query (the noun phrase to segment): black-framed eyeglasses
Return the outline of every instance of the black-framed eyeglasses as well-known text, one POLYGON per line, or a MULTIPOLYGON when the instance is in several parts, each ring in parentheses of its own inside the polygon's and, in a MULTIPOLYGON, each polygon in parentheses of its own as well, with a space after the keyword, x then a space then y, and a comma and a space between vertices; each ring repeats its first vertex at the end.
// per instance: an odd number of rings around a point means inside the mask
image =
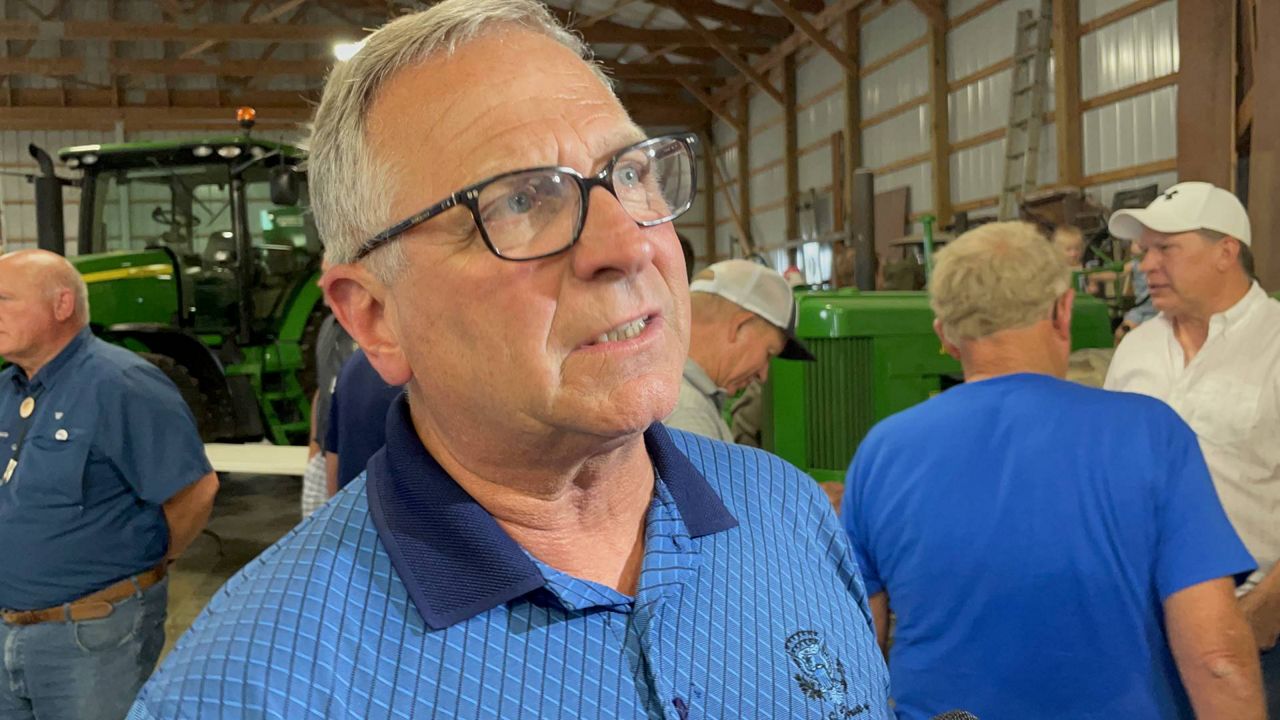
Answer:
POLYGON ((355 256, 358 261, 415 227, 458 205, 469 209, 475 225, 489 250, 500 259, 515 261, 535 260, 563 252, 577 243, 587 215, 590 193, 596 186, 608 190, 639 227, 651 227, 675 220, 692 206, 696 185, 696 134, 676 134, 652 138, 619 150, 598 173, 587 178, 568 167, 541 167, 504 173, 464 188, 396 224, 365 242, 355 256))

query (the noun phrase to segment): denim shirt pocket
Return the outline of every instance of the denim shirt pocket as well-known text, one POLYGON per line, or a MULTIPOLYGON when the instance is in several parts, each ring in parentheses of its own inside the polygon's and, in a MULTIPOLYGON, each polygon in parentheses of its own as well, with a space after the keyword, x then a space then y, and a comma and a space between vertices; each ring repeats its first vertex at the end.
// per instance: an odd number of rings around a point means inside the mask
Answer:
POLYGON ((66 426, 43 429, 26 439, 26 447, 22 448, 15 478, 18 502, 29 502, 45 508, 79 508, 83 502, 85 470, 92 444, 92 435, 87 428, 66 426))

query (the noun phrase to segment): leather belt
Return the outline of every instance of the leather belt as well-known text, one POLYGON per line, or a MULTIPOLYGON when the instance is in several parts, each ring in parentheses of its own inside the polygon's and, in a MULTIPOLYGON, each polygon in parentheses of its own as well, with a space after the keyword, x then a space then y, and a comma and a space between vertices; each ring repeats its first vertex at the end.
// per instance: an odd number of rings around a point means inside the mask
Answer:
POLYGON ((105 618, 114 611, 114 604, 134 596, 160 582, 167 574, 167 564, 162 563, 156 567, 137 575, 119 581, 107 587, 65 604, 43 609, 23 611, 0 611, 0 619, 9 624, 22 626, 50 622, 72 622, 105 618))

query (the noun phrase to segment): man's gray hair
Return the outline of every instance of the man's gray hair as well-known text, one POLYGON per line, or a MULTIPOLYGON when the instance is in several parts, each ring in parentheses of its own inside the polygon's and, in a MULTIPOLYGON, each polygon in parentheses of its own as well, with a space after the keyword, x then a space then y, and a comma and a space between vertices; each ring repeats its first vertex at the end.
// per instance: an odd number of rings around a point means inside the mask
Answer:
MULTIPOLYGON (((606 87, 613 87, 581 38, 562 27, 544 5, 534 0, 445 0, 426 10, 397 18, 367 36, 362 48, 348 61, 337 63, 330 73, 310 128, 308 169, 311 199, 317 226, 326 246, 326 259, 333 264, 353 262, 361 245, 396 220, 389 217, 389 192, 386 168, 378 166, 367 140, 367 114, 383 84, 397 72, 439 54, 450 55, 460 46, 498 29, 516 27, 544 35, 564 45, 588 63, 606 87)), ((370 269, 385 281, 393 277, 404 264, 403 250, 396 243, 371 257, 370 269)), ((431 98, 423 98, 424 111, 429 111, 431 98)))
POLYGON ((938 253, 936 266, 930 281, 931 305, 947 340, 955 343, 982 338, 1001 331, 1025 327, 1049 318, 1054 304, 1069 288, 1071 274, 1054 246, 1029 223, 1014 221, 987 224, 965 233, 938 253))

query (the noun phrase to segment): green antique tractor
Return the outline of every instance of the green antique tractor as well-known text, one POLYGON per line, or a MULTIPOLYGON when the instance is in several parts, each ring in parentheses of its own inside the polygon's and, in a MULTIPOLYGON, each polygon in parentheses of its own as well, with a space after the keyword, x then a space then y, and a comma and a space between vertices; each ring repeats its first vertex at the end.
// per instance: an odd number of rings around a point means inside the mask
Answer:
POLYGON ((68 255, 89 286, 92 328, 100 337, 138 352, 166 372, 187 399, 205 440, 244 441, 267 439, 278 444, 305 444, 309 432, 310 402, 315 383, 314 344, 326 312, 317 283, 323 249, 307 208, 306 177, 299 169, 304 154, 296 147, 251 137, 252 110, 237 112, 243 133, 177 141, 78 146, 61 149, 57 156, 80 176, 70 179, 56 177, 51 156, 33 145, 30 150, 42 169, 35 178, 41 247, 68 255), (66 253, 62 219, 62 185, 80 186, 78 241, 74 253, 66 253))

